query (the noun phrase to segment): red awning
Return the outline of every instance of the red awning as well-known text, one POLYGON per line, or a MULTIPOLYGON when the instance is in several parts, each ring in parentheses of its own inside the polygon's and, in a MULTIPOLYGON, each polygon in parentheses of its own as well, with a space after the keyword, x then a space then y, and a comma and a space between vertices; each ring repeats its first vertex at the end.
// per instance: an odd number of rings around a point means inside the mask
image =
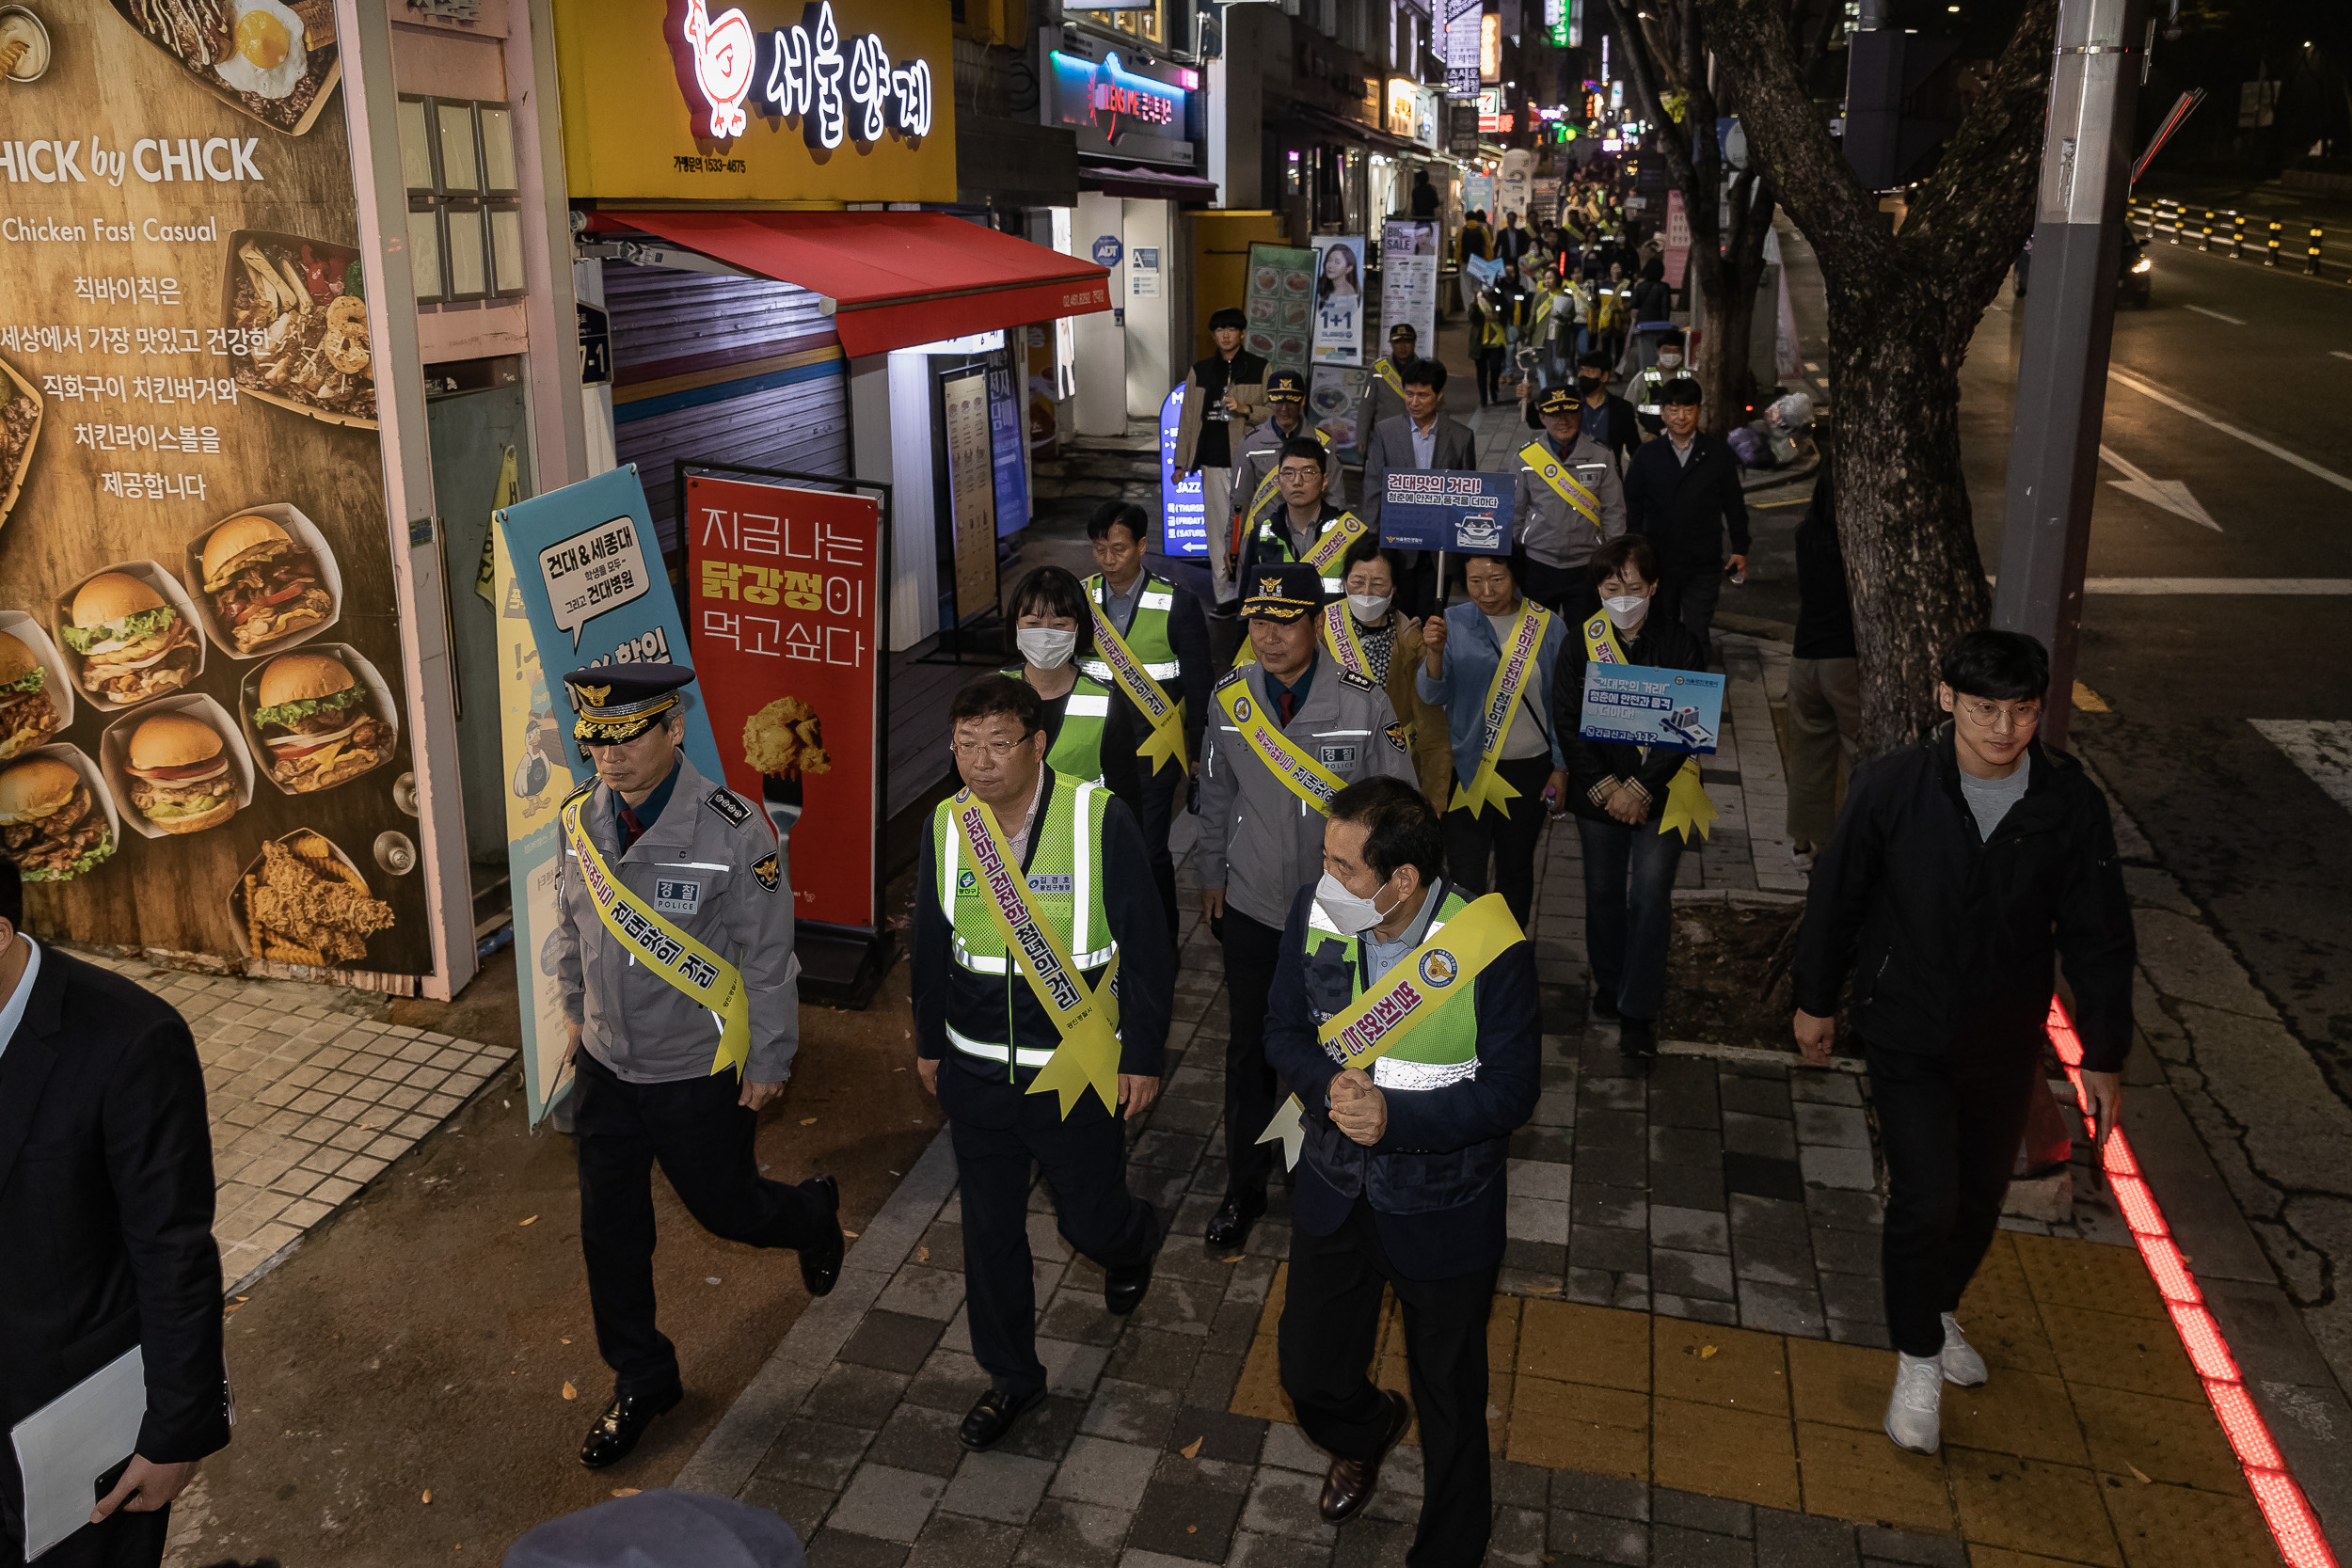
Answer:
POLYGON ((1106 268, 947 214, 929 212, 806 212, 652 211, 598 214, 592 228, 628 228, 650 233, 754 273, 795 284, 826 297, 845 354, 854 356, 1112 308, 1106 268))

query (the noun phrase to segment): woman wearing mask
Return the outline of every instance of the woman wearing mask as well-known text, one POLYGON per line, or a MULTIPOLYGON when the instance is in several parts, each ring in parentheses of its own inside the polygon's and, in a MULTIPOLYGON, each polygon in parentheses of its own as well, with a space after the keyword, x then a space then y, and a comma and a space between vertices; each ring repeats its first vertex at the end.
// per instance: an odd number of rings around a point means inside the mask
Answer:
POLYGON ((1410 752, 1420 790, 1442 817, 1451 790, 1453 767, 1446 712, 1420 699, 1412 674, 1425 656, 1421 624, 1393 606, 1399 573, 1393 555, 1381 549, 1375 536, 1359 539, 1343 557, 1343 596, 1323 610, 1321 641, 1338 665, 1387 688, 1392 709, 1412 730, 1410 752))
POLYGON ((1685 834, 1661 829, 1670 789, 1696 789, 1696 773, 1678 786, 1676 777, 1692 759, 1684 752, 1582 739, 1584 669, 1598 649, 1611 661, 1653 668, 1703 670, 1704 649, 1672 616, 1649 614, 1660 577, 1657 557, 1647 538, 1628 534, 1602 545, 1588 568, 1602 598, 1603 613, 1585 622, 1568 638, 1554 685, 1554 716, 1570 779, 1559 808, 1575 812, 1582 843, 1588 958, 1594 983, 1593 1015, 1621 1022, 1621 1052, 1643 1071, 1656 1057, 1655 1021, 1662 1002, 1672 911, 1671 897, 1685 834))
POLYGON ((1077 658, 1091 652, 1091 621, 1085 591, 1073 573, 1050 564, 1030 571, 1016 587, 1010 606, 1022 664, 1000 672, 1028 683, 1041 698, 1049 747, 1045 763, 1058 775, 1081 781, 1099 779, 1135 810, 1141 784, 1125 705, 1110 702, 1110 689, 1079 672, 1077 658))
POLYGON ((1566 776, 1552 716, 1554 673, 1566 639, 1561 619, 1519 592, 1516 561, 1507 555, 1471 555, 1464 562, 1469 601, 1428 619, 1423 627, 1424 656, 1415 682, 1419 697, 1446 710, 1454 782, 1443 825, 1449 876, 1473 896, 1492 887, 1502 895, 1524 930, 1532 905, 1534 847, 1541 829, 1565 785, 1566 776))

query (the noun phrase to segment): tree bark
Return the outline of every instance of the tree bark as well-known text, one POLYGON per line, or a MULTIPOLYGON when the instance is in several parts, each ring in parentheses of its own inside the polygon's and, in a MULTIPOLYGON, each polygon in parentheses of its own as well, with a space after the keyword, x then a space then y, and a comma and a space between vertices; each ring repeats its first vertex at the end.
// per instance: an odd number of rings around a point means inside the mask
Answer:
POLYGON ((1957 635, 1987 624, 1991 600, 1975 538, 1958 437, 1959 370, 1975 327, 2031 228, 2057 0, 2026 0, 2015 31, 1897 236, 1844 161, 1805 88, 1779 0, 1702 0, 1712 44, 1742 86, 1741 111, 1752 155, 1820 260, 1830 327, 1827 358, 1838 423, 1831 462, 1863 678, 1865 755, 1904 745, 1936 722, 1935 682, 1940 651, 1957 635))

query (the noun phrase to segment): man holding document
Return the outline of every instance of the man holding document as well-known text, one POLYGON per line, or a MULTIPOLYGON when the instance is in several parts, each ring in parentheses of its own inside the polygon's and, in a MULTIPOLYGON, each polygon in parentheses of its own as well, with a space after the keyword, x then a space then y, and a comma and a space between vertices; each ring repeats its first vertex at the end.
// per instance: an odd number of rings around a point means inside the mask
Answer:
POLYGON ((194 1477, 199 1462, 230 1441, 230 1411, 222 1350, 221 1272, 214 1237, 215 1186, 203 1074, 189 1029, 174 1009, 135 985, 35 942, 22 931, 22 885, 15 866, 0 862, 0 1420, 12 1437, 0 1495, 0 1555, 23 1562, 30 1541, 43 1568, 158 1564, 164 1552, 170 1505, 194 1477))

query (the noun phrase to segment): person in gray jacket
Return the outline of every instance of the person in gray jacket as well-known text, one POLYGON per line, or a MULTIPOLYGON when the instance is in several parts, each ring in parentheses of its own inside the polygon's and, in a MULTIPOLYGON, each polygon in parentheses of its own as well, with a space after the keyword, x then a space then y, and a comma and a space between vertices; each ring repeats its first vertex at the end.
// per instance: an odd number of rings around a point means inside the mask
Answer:
MULTIPOLYGON (((1475 470, 1478 467, 1475 434, 1468 424, 1445 417, 1441 409, 1448 372, 1443 363, 1434 358, 1416 358, 1402 372, 1405 413, 1381 422, 1371 431, 1366 447, 1358 515, 1376 530, 1389 472, 1427 469, 1475 470)), ((1436 551, 1407 551, 1406 579, 1399 584, 1399 597, 1407 612, 1423 617, 1442 608, 1442 587, 1436 581, 1436 551)))
POLYGON ((1295 893, 1321 877, 1326 805, 1339 788, 1363 778, 1392 777, 1416 784, 1408 727, 1398 720, 1385 689, 1339 666, 1319 643, 1322 584, 1311 565, 1285 562, 1248 573, 1242 608, 1255 657, 1228 673, 1216 688, 1202 747, 1197 846, 1201 911, 1223 944, 1231 1015, 1226 1067, 1227 1196, 1205 1231, 1215 1247, 1238 1247, 1263 1209, 1276 1145, 1257 1143, 1277 1108, 1276 1080, 1263 1052, 1263 1028, 1283 931, 1295 893))
POLYGON ((560 983, 574 1084, 581 1243, 599 1351, 615 1374, 615 1394, 586 1434, 580 1463, 597 1469, 626 1457, 653 1419, 678 1402, 684 1392, 674 1345, 657 1328, 652 1260, 656 1239, 650 1168, 657 1160, 688 1211, 713 1235, 753 1245, 796 1248, 809 1294, 825 1295, 837 1280, 844 1252, 837 1186, 829 1175, 794 1186, 761 1178, 753 1149, 758 1111, 780 1095, 799 1042, 792 895, 774 834, 758 804, 712 783, 686 758, 680 690, 694 678, 691 669, 666 663, 577 669, 564 676, 577 713, 574 733, 598 775, 564 801, 557 921, 542 960, 560 983), (748 1053, 739 1066, 723 1047, 723 970, 708 991, 697 989, 712 957, 735 969, 749 1023, 748 1053))
POLYGON ((1514 531, 1525 558, 1526 595, 1574 623, 1599 612, 1599 602, 1586 568, 1600 545, 1626 532, 1626 510, 1621 483, 1608 451, 1581 435, 1583 405, 1574 389, 1560 386, 1543 393, 1534 405, 1546 432, 1542 439, 1519 450, 1514 503, 1514 531))

